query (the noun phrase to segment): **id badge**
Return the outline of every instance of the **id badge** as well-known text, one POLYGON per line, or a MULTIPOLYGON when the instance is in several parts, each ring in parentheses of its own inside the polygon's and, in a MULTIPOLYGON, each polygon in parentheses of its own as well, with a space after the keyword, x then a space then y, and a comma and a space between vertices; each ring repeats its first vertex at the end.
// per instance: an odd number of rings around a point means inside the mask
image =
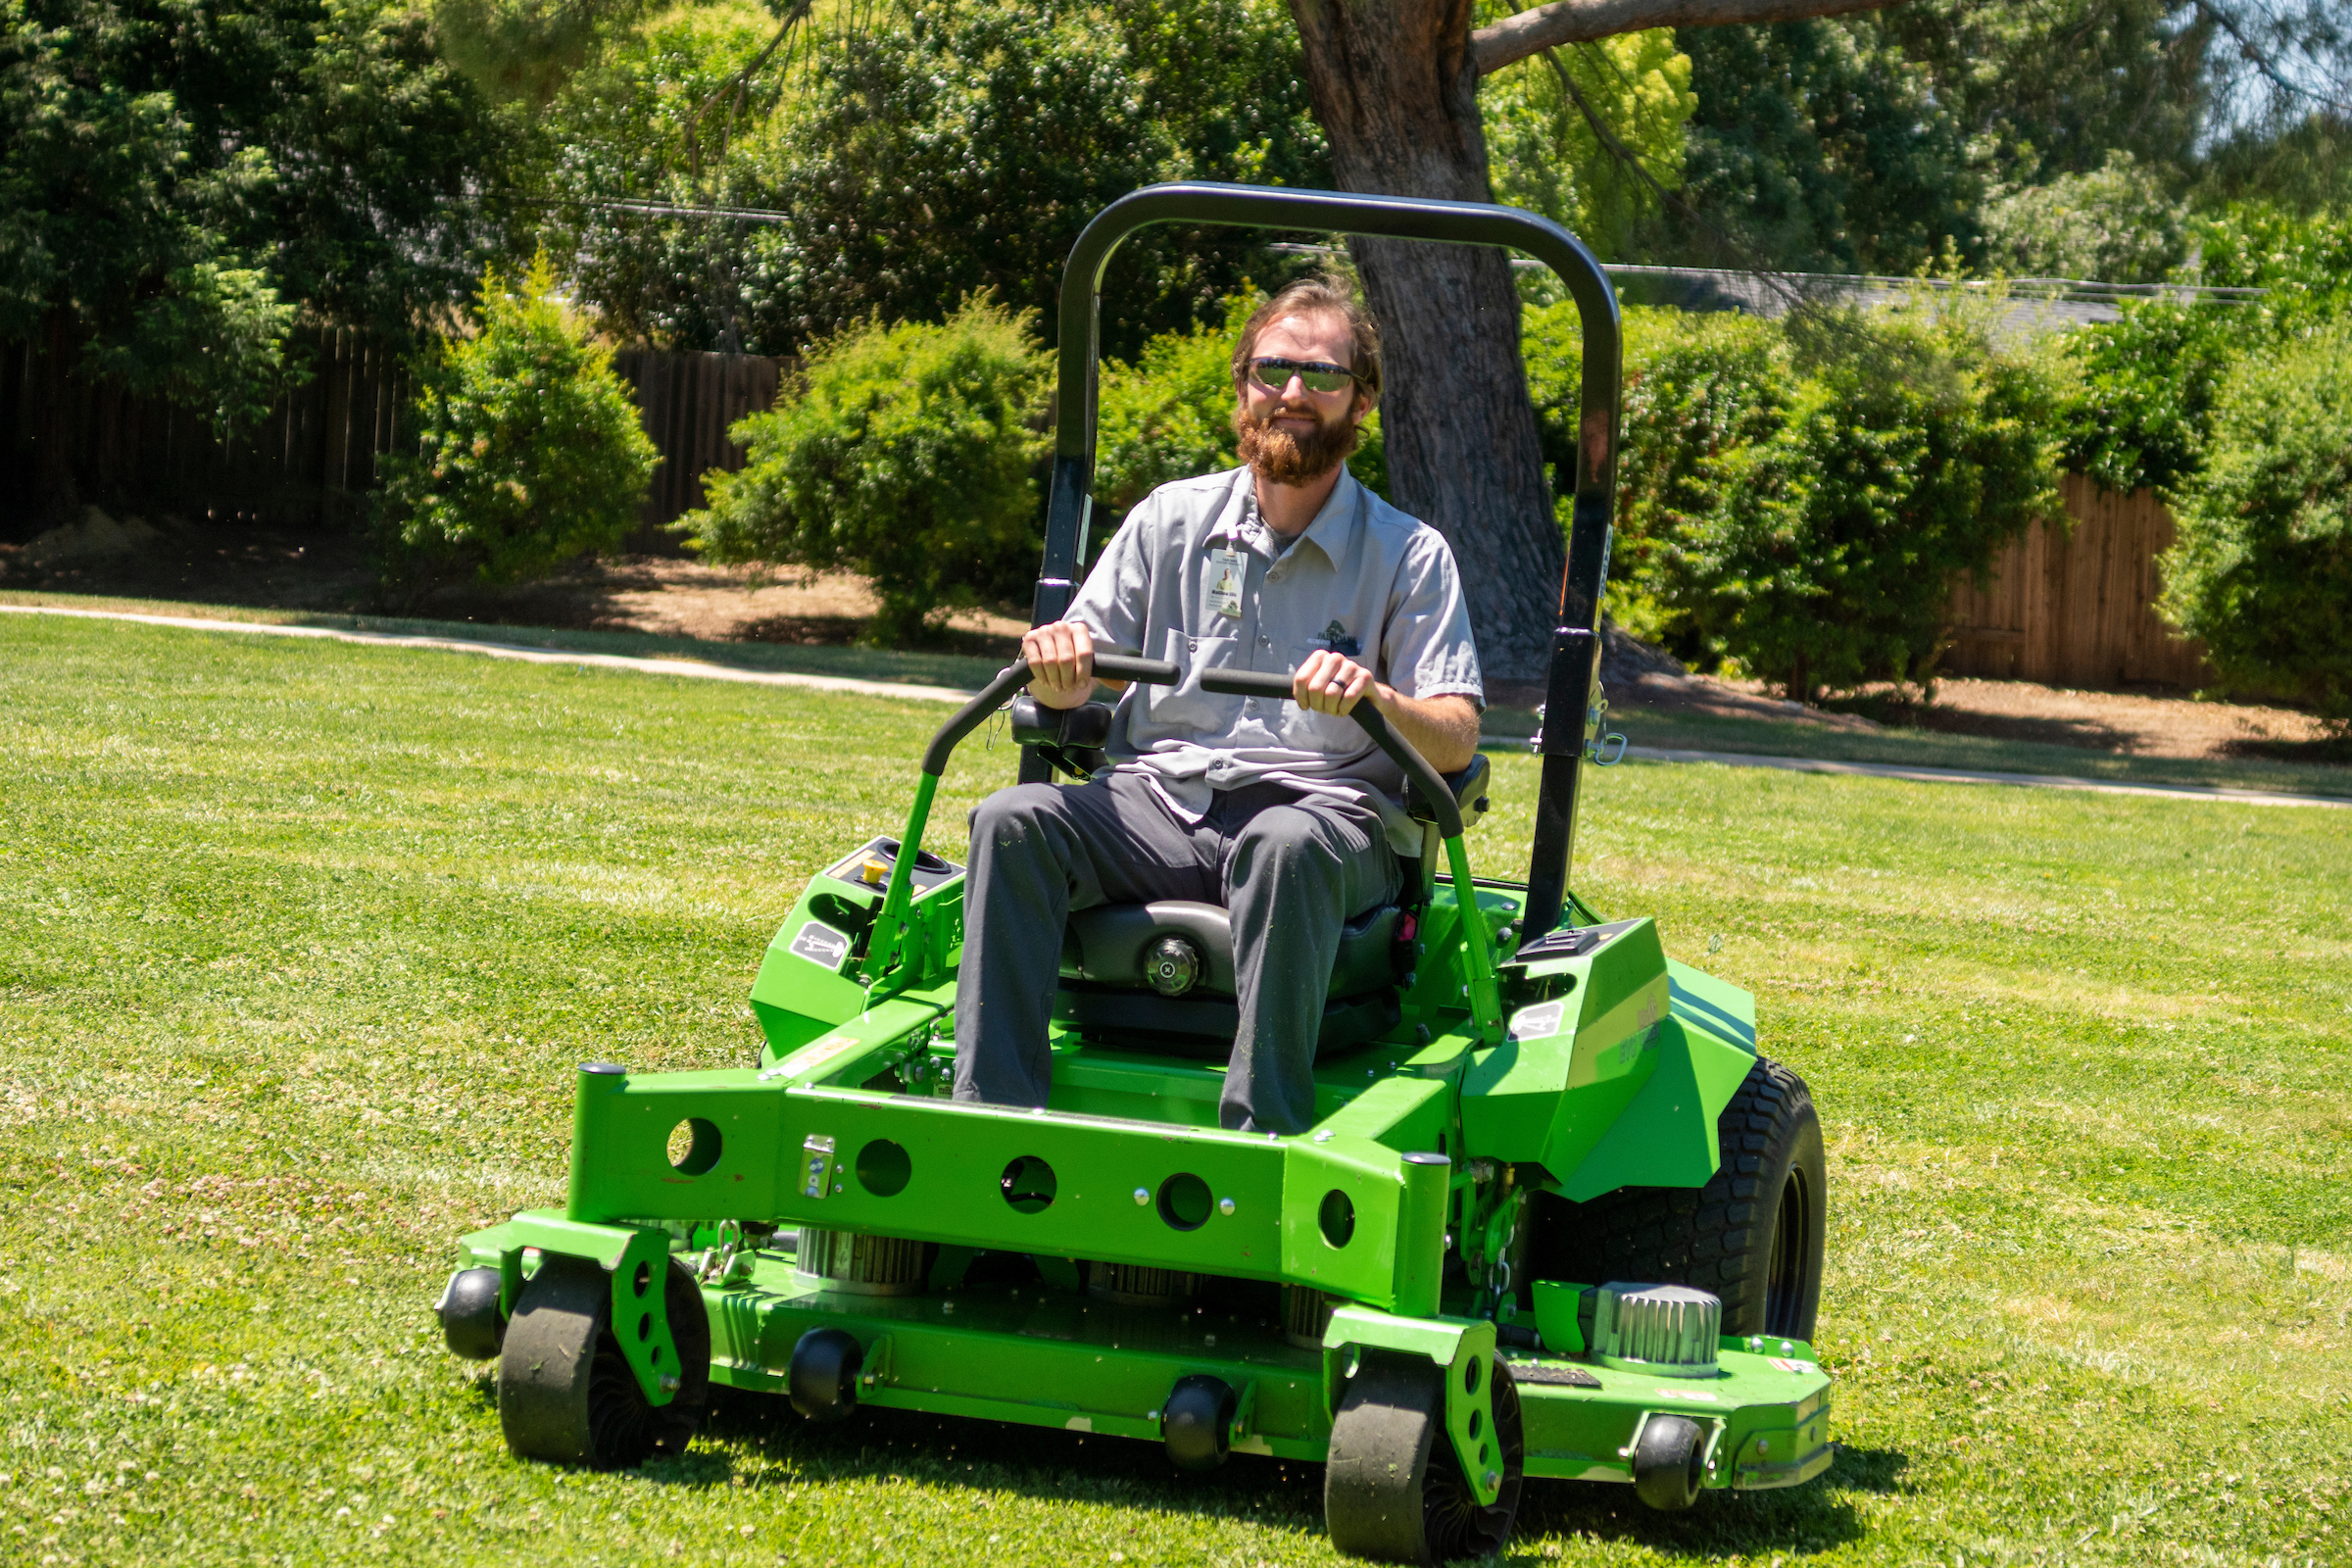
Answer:
POLYGON ((1229 618, 1239 618, 1243 612, 1242 602, 1246 573, 1245 558, 1242 552, 1228 548, 1209 550, 1207 557, 1207 601, 1213 612, 1229 618))

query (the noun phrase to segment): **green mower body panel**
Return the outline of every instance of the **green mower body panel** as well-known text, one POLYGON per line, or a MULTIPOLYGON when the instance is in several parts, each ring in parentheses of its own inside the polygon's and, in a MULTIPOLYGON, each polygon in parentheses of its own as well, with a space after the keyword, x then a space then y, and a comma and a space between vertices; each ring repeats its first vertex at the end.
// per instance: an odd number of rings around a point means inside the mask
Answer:
MULTIPOLYGON (((1180 1378, 1208 1373, 1240 1392, 1232 1448, 1307 1460, 1322 1458, 1350 1357, 1365 1345, 1421 1353, 1449 1368, 1465 1354, 1501 1355, 1519 1386, 1530 1476, 1630 1481, 1628 1453, 1641 1422, 1661 1410, 1697 1418, 1711 1433, 1709 1487, 1794 1485, 1828 1465, 1828 1381, 1802 1342, 1724 1340, 1714 1375, 1698 1380, 1613 1369, 1557 1349, 1495 1345, 1496 1328, 1534 1327, 1534 1307, 1466 1282, 1461 1265, 1511 1246, 1493 1222, 1513 1203, 1478 1173, 1509 1169, 1574 1200, 1626 1184, 1701 1187, 1716 1170, 1716 1120, 1752 1062, 1752 1004, 1744 993, 1666 959, 1650 920, 1618 923, 1590 954, 1503 972, 1508 1028, 1498 1044, 1482 1043, 1465 1010, 1460 905, 1446 887, 1433 899, 1398 1023, 1378 1040, 1317 1065, 1319 1125, 1300 1138, 1241 1134, 1214 1125, 1223 1067, 1063 1032, 1055 1038, 1053 1102, 1041 1111, 953 1102, 953 945, 925 945, 918 973, 870 1008, 844 905, 869 890, 820 873, 769 948, 753 995, 765 1045, 754 1068, 683 1073, 581 1072, 566 1209, 529 1214, 464 1239, 466 1257, 519 1284, 549 1250, 595 1258, 610 1269, 655 1245, 697 1266, 711 1325, 714 1383, 782 1393, 794 1348, 811 1328, 841 1328, 864 1348, 857 1397, 867 1403, 1160 1441, 1162 1403, 1180 1378), (793 1248, 746 1246, 718 1268, 719 1221, 903 1239, 930 1250, 920 1292, 877 1297, 803 1272, 793 1248), (1120 1304, 1080 1288, 1079 1266, 1107 1264, 1314 1291, 1334 1302, 1322 1343, 1302 1347, 1274 1314, 1232 1303, 1120 1304), (979 1251, 1025 1253, 1043 1265, 1033 1284, 964 1284, 956 1273, 979 1251), (1032 1172, 1021 1201, 1007 1200, 1006 1171, 1032 1172)), ((1513 926, 1523 895, 1505 883, 1473 887, 1489 939, 1513 926)), ((960 876, 951 871, 921 896, 960 919, 960 876)))

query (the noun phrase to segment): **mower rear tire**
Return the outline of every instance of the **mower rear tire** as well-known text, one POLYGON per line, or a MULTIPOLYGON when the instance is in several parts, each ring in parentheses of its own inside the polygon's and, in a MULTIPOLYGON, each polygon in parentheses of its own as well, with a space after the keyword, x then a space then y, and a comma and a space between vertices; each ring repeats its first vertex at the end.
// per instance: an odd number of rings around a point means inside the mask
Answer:
POLYGON ((1326 1519, 1332 1542, 1341 1552, 1378 1560, 1428 1566, 1498 1553, 1510 1537, 1523 1484, 1525 1447, 1522 1413, 1514 1383, 1504 1362, 1494 1360, 1490 1395, 1502 1470, 1502 1484, 1494 1504, 1478 1503, 1444 1423, 1445 1373, 1428 1357, 1366 1348, 1334 1425, 1326 1470, 1326 1519))
POLYGON ((664 1304, 668 1325, 680 1357, 679 1386, 666 1405, 650 1403, 611 1332, 611 1276, 593 1260, 550 1254, 521 1293, 499 1354, 498 1395, 502 1427, 510 1447, 517 1456, 607 1470, 635 1468, 658 1454, 682 1454, 699 1427, 709 1396, 710 1336, 701 1292, 691 1274, 672 1259, 665 1278, 664 1304))
POLYGON ((1581 1203, 1538 1194, 1531 1225, 1529 1268, 1536 1278, 1593 1285, 1616 1282, 1679 1284, 1707 1291, 1722 1298, 1722 1334, 1810 1340, 1817 1322, 1826 1236, 1826 1166, 1819 1118, 1804 1081, 1785 1065, 1760 1057, 1718 1118, 1719 1170, 1702 1189, 1625 1187, 1581 1203))

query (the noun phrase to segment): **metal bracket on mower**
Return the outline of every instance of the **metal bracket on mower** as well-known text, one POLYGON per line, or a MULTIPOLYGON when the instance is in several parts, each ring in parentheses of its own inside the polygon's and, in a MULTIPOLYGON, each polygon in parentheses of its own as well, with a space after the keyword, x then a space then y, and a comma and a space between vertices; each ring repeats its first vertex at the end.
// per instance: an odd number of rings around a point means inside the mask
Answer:
POLYGON ((1368 1347, 1427 1356, 1446 1371, 1445 1424, 1465 1477, 1481 1505, 1492 1504, 1500 1494, 1503 1461, 1494 1428, 1492 1387, 1495 1354, 1495 1327, 1490 1320, 1450 1318, 1407 1319, 1353 1306, 1336 1309, 1323 1341, 1327 1352, 1345 1353, 1353 1348, 1368 1347))
POLYGON ((525 1211, 510 1222, 510 1235, 519 1246, 537 1249, 541 1253, 579 1256, 593 1260, 610 1274, 612 1293, 612 1333, 650 1405, 667 1405, 680 1386, 681 1361, 666 1315, 664 1293, 671 1242, 666 1231, 630 1229, 574 1222, 550 1213, 525 1211))

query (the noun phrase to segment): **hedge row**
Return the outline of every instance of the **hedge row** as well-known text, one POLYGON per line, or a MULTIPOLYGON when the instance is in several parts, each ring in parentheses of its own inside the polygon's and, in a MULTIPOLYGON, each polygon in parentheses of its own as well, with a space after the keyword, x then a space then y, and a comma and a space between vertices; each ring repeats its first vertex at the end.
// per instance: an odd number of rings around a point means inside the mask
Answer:
MULTIPOLYGON (((1802 697, 1881 680, 1932 684, 1950 585, 2037 519, 2062 522, 2055 479, 2063 464, 2118 489, 2156 485, 2180 516, 2180 544, 2166 557, 2164 610, 2233 681, 2300 694, 2327 714, 2352 712, 2352 222, 2266 219, 2205 235, 2207 272, 2269 291, 2252 307, 2144 306, 2117 325, 2018 346, 1995 337, 1993 309, 1926 290, 1879 313, 1805 312, 1785 321, 1638 309, 1627 311, 1625 415, 1611 605, 1618 619, 1695 663, 1760 673, 1802 697)), ((1020 601, 1038 552, 1052 375, 1032 319, 976 297, 940 325, 866 323, 816 347, 775 407, 734 426, 751 459, 743 471, 706 476, 710 503, 679 525, 712 559, 850 567, 872 576, 884 607, 875 634, 889 644, 915 641, 957 604, 1020 601)), ((654 461, 605 357, 556 300, 544 264, 514 292, 488 281, 485 329, 427 368, 419 456, 396 466, 384 512, 386 543, 410 570, 465 564, 491 578, 522 575, 620 538, 654 461)), ((1229 342, 1252 299, 1237 298, 1220 327, 1152 339, 1134 365, 1105 364, 1101 388, 1098 499, 1112 517, 1160 482, 1231 465, 1229 342)), ((1529 311, 1522 347, 1548 455, 1558 464, 1572 449, 1581 341, 1572 306, 1529 311)), ((1377 418, 1352 466, 1361 479, 1387 492, 1377 418)))

